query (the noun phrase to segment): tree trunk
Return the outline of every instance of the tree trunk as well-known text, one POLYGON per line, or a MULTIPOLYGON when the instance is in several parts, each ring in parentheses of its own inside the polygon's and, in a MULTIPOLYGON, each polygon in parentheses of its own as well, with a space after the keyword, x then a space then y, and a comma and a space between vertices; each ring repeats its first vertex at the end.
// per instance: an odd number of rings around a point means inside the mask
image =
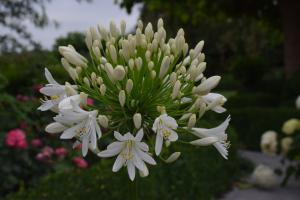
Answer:
POLYGON ((279 6, 282 20, 282 24, 284 37, 284 62, 285 66, 286 78, 290 78, 299 68, 300 70, 300 16, 300 0, 279 0, 279 6))

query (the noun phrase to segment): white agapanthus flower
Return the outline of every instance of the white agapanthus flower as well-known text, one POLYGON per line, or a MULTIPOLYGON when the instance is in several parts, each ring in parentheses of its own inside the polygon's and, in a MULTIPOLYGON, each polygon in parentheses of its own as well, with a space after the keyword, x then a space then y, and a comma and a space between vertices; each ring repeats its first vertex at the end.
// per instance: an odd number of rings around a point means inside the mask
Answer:
POLYGON ((120 141, 110 144, 106 151, 100 152, 98 156, 105 157, 120 154, 112 170, 117 171, 123 164, 127 166, 130 177, 133 181, 135 175, 134 168, 138 168, 142 177, 147 176, 149 172, 144 162, 155 164, 154 159, 148 156, 144 151, 148 152, 148 146, 141 141, 145 133, 148 143, 154 146, 155 141, 155 152, 161 160, 169 164, 179 158, 180 152, 175 152, 166 159, 161 156, 162 146, 165 138, 167 147, 172 142, 179 142, 191 145, 198 145, 205 146, 213 144, 220 152, 223 157, 227 158, 229 142, 224 141, 228 138, 224 131, 228 127, 229 117, 223 124, 213 129, 201 129, 196 126, 207 110, 213 110, 218 113, 226 111, 222 106, 227 100, 224 96, 214 93, 210 93, 219 83, 222 78, 218 75, 206 78, 204 76, 206 67, 205 56, 202 52, 204 41, 200 41, 193 49, 188 49, 183 29, 179 30, 175 38, 169 38, 163 26, 163 20, 159 19, 156 33, 151 22, 143 28, 143 23, 139 21, 135 34, 130 34, 125 37, 126 22, 122 20, 119 29, 114 21, 111 21, 108 31, 100 22, 97 29, 92 26, 86 32, 85 42, 91 59, 87 59, 78 53, 72 45, 58 47, 62 57, 61 61, 63 66, 74 81, 77 86, 63 86, 54 81, 50 73, 46 69, 46 77, 50 84, 41 90, 42 93, 52 97, 51 101, 42 101, 43 110, 50 109, 57 113, 56 124, 47 126, 47 131, 63 132, 61 138, 66 139, 75 137, 77 140, 73 146, 83 143, 82 154, 86 155, 89 148, 97 152, 97 140, 104 136, 113 141, 112 135, 115 131, 115 137, 120 141), (177 139, 182 136, 189 130, 202 139, 190 142, 177 139), (87 104, 87 95, 96 102, 93 106, 87 104), (107 129, 106 133, 102 135, 98 123, 107 129), (131 132, 123 135, 119 133, 131 132), (155 134, 151 137, 154 130, 155 134), (197 81, 201 81, 198 85, 197 81))
POLYGON ((230 116, 228 116, 228 117, 222 124, 217 127, 211 129, 195 128, 191 129, 194 131, 189 131, 193 134, 201 138, 205 138, 212 137, 218 138, 218 141, 214 143, 213 144, 224 158, 227 159, 228 154, 228 150, 227 150, 230 146, 231 145, 229 141, 227 143, 227 135, 225 132, 229 124, 230 118, 230 116))
POLYGON ((102 134, 99 126, 96 119, 98 112, 97 110, 91 111, 86 111, 80 108, 75 101, 71 99, 71 104, 73 107, 74 111, 65 110, 61 110, 59 115, 58 117, 54 117, 54 120, 60 123, 64 124, 68 124, 77 123, 74 126, 64 131, 60 138, 63 139, 70 139, 76 136, 80 137, 79 138, 82 142, 82 152, 83 156, 86 156, 89 146, 89 142, 91 142, 91 145, 94 150, 97 146, 97 138, 96 134, 97 132, 99 138, 100 138, 102 134))
POLYGON ((178 126, 175 119, 169 116, 166 115, 168 114, 163 114, 156 118, 153 125, 152 130, 157 133, 156 136, 155 149, 156 155, 159 155, 161 151, 163 143, 163 138, 167 139, 173 142, 177 140, 178 138, 178 134, 174 131, 172 130, 176 130, 178 126))
POLYGON ((120 142, 114 142, 108 146, 106 150, 99 153, 98 156, 103 157, 111 157, 119 154, 115 162, 113 167, 113 171, 115 172, 119 171, 122 166, 127 166, 128 173, 131 180, 134 180, 135 176, 135 166, 141 172, 148 171, 147 167, 144 162, 146 162, 152 165, 156 165, 155 160, 145 152, 149 152, 149 148, 147 144, 141 141, 144 135, 143 130, 144 129, 140 129, 135 137, 130 133, 126 133, 123 137, 119 132, 115 131, 114 134, 115 138, 120 142))
POLYGON ((277 151, 277 143, 278 145, 277 138, 277 133, 274 131, 266 131, 261 137, 261 144, 260 142, 261 148, 263 153, 269 156, 275 156, 277 151))
MULTIPOLYGON (((67 97, 66 90, 66 86, 58 84, 54 79, 51 74, 47 68, 45 68, 45 74, 47 81, 48 79, 49 84, 45 85, 47 86, 42 88, 39 91, 45 95, 45 99, 44 101, 41 97, 39 101, 43 104, 37 109, 43 111, 44 111, 48 110, 57 105, 64 99, 67 97), (49 99, 46 97, 49 96, 49 99)), ((79 88, 75 85, 70 85, 73 89, 77 89, 79 88)))
POLYGON ((256 167, 253 172, 252 177, 255 183, 259 186, 263 188, 269 189, 273 187, 274 186, 276 182, 275 181, 274 170, 269 167, 262 164, 261 164, 257 166, 256 167))

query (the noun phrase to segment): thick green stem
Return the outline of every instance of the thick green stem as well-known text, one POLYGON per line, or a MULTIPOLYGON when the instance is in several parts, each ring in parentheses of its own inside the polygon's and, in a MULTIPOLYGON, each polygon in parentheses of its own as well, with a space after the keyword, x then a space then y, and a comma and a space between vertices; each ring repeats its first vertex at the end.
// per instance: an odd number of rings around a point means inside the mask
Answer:
POLYGON ((130 184, 130 200, 138 200, 138 195, 137 180, 137 175, 133 181, 132 182, 129 178, 130 184))

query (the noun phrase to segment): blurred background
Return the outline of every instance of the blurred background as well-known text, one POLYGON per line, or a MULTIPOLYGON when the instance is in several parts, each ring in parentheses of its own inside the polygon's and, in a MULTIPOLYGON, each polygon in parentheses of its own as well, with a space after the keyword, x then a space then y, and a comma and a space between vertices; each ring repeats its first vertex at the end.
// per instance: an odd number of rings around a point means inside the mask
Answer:
MULTIPOLYGON (((228 111, 221 114, 207 112, 200 127, 211 128, 220 125, 230 113, 232 119, 227 130, 232 145, 229 150, 229 159, 225 160, 214 147, 196 148, 183 145, 172 144, 165 152, 165 157, 179 148, 183 155, 175 162, 169 165, 158 161, 158 165, 149 167, 150 175, 143 179, 139 178, 139 195, 141 199, 242 199, 300 199, 299 182, 293 176, 300 177, 300 141, 298 125, 293 125, 294 143, 292 155, 283 157, 279 155, 281 150, 280 140, 286 136, 282 130, 283 123, 292 118, 300 119, 300 112, 295 102, 300 93, 300 39, 300 18, 297 13, 300 8, 300 1, 290 0, 191 0, 181 1, 163 0, 109 0, 68 0, 64 1, 54 0, 0 0, 0 180, 0 199, 119 199, 128 196, 129 181, 125 170, 115 173, 111 171, 114 159, 101 159, 90 152, 88 156, 82 158, 80 147, 73 149, 71 140, 60 140, 58 135, 46 133, 44 127, 53 121, 54 113, 38 111, 40 94, 39 89, 47 83, 44 74, 44 67, 48 68, 58 83, 73 82, 69 75, 61 65, 58 47, 72 44, 82 56, 90 57, 84 40, 86 30, 101 23, 108 29, 111 20, 115 21, 118 26, 123 18, 127 23, 126 34, 134 33, 139 19, 145 24, 152 22, 155 32, 158 19, 163 18, 168 40, 175 37, 180 28, 184 29, 186 42, 191 50, 201 40, 205 41, 203 51, 207 65, 205 76, 221 75, 222 79, 213 92, 223 94, 228 100, 224 106, 228 111), (259 189, 251 176, 255 166, 262 163, 275 170, 275 182, 270 189, 259 189), (261 153, 261 137, 263 133, 272 129, 277 133, 278 147, 276 157, 268 157, 261 153), (285 179, 285 187, 280 186, 285 179)), ((99 147, 105 150, 106 140, 99 147)))

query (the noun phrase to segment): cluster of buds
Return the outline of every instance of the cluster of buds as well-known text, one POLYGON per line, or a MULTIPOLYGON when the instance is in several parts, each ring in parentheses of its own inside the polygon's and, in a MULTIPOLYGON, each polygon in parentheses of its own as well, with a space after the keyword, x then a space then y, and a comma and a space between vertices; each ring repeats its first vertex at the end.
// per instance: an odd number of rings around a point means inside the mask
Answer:
POLYGON ((76 144, 82 143, 82 151, 85 156, 90 148, 91 152, 96 152, 101 157, 108 157, 120 154, 116 161, 113 171, 118 171, 122 165, 127 166, 130 178, 134 179, 135 171, 134 167, 138 168, 142 177, 148 176, 148 169, 144 161, 150 164, 157 164, 146 152, 150 150, 146 143, 141 142, 145 132, 148 142, 152 144, 151 136, 155 136, 155 154, 168 163, 175 161, 181 153, 177 151, 165 160, 160 155, 164 140, 167 147, 172 142, 181 142, 193 145, 207 146, 213 144, 226 159, 228 146, 226 131, 230 118, 218 127, 213 129, 193 128, 206 112, 210 110, 220 113, 227 110, 221 106, 226 102, 225 96, 209 92, 217 86, 221 78, 220 76, 213 76, 206 79, 203 74, 206 67, 205 56, 202 52, 204 41, 200 41, 194 49, 189 49, 184 37, 184 30, 180 29, 175 38, 170 38, 167 42, 167 36, 163 24, 163 19, 158 20, 156 33, 150 22, 146 26, 139 20, 135 35, 130 34, 125 37, 126 23, 123 19, 120 25, 121 33, 113 20, 110 24, 109 34, 103 24, 98 24, 98 31, 92 26, 86 32, 85 41, 91 57, 90 62, 76 51, 72 45, 58 47, 62 57, 61 61, 63 66, 73 79, 76 85, 59 85, 52 77, 47 69, 46 76, 50 84, 40 90, 44 95, 60 97, 41 102, 44 104, 38 109, 43 110, 50 109, 57 112, 58 116, 54 118, 56 122, 49 125, 46 130, 53 133, 63 132, 61 138, 66 139, 75 137, 77 140, 76 144), (106 151, 100 152, 97 146, 97 140, 114 133, 114 137, 121 142, 109 144, 106 151), (189 132, 202 139, 190 142, 178 141, 178 135, 189 132), (87 96, 97 102, 101 103, 101 107, 91 106, 86 103, 87 96), (108 128, 108 132, 103 135, 98 125, 108 128))

